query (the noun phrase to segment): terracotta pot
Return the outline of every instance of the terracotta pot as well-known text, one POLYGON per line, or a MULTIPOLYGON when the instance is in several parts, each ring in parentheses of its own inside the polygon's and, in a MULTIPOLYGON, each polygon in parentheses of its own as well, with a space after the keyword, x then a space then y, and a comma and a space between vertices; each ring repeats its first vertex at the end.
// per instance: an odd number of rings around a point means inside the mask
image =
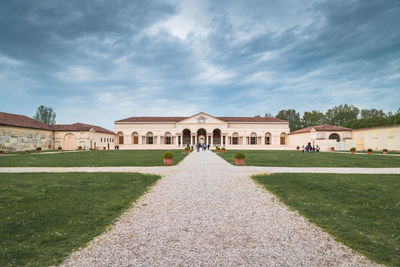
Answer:
POLYGON ((82 148, 79 148, 80 151, 82 151, 82 148))
POLYGON ((62 149, 58 149, 58 152, 62 152, 62 149))
POLYGON ((169 166, 171 166, 173 162, 173 159, 165 158, 164 161, 164 165, 169 166))
POLYGON ((333 148, 331 148, 331 151, 334 152, 336 150, 333 148))
POLYGON ((4 152, 2 151, 0 151, 0 154, 4 154, 4 152))
POLYGON ((190 152, 190 150, 185 150, 184 152, 187 154, 191 153, 190 152))
POLYGON ((242 166, 244 163, 244 159, 239 159, 235 158, 235 165, 242 166))
POLYGON ((385 152, 384 150, 383 154, 387 154, 386 150, 385 152))
POLYGON ((221 150, 222 154, 223 153, 227 152, 225 150, 221 150))
POLYGON ((217 153, 220 153, 220 150, 217 150, 217 153))
POLYGON ((372 152, 367 152, 368 154, 372 154, 372 152))
POLYGON ((37 153, 41 153, 41 150, 36 150, 37 153))
POLYGON ((355 151, 351 151, 351 154, 355 154, 355 151))

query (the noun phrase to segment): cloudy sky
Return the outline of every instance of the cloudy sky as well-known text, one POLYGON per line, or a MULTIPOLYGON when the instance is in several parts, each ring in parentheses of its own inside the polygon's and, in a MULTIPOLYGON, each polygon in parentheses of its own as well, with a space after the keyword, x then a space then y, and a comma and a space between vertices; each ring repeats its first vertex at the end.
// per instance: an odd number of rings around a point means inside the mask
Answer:
POLYGON ((83 122, 100 125, 112 129, 114 121, 125 117, 152 115, 157 116, 190 115, 202 111, 217 116, 251 116, 268 113, 276 114, 281 109, 293 108, 300 112, 313 109, 324 111, 337 104, 354 104, 361 108, 376 108, 394 112, 400 105, 400 0, 321 1, 274 0, 218 1, 95 1, 13 0, 0 3, 0 111, 33 116, 38 105, 52 106, 57 114, 57 123, 83 122))

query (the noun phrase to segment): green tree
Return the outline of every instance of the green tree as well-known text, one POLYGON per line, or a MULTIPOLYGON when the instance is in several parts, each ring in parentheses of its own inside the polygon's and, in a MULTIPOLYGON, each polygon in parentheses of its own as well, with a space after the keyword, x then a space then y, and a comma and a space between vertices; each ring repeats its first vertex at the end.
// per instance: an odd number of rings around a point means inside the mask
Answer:
POLYGON ((304 112, 302 119, 302 127, 307 127, 319 125, 325 123, 326 119, 325 114, 319 111, 313 110, 310 112, 304 112))
POLYGON ((277 115, 275 116, 276 118, 289 121, 289 126, 291 131, 294 131, 300 129, 302 126, 301 121, 300 114, 293 109, 288 109, 290 110, 283 110, 279 111, 277 115))
POLYGON ((327 110, 326 115, 327 122, 334 125, 341 126, 348 120, 357 119, 360 112, 358 108, 353 105, 349 105, 345 104, 346 105, 339 105, 327 110))
POLYGON ((55 117, 56 119, 56 114, 51 107, 46 107, 42 105, 40 106, 39 106, 36 112, 36 114, 33 118, 46 124, 50 124, 51 125, 56 123, 55 117))
POLYGON ((384 111, 383 110, 371 109, 362 109, 361 112, 361 117, 362 119, 376 117, 385 117, 386 115, 384 111))
POLYGON ((265 113, 264 117, 272 117, 274 116, 270 113, 269 112, 265 113))

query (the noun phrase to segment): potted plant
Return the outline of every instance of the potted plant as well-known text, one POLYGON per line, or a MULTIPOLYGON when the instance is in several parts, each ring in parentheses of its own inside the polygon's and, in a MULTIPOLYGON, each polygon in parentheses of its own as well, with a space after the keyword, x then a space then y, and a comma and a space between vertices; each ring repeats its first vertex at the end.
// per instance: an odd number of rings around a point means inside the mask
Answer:
POLYGON ((297 146, 296 149, 298 152, 300 150, 300 146, 297 146))
POLYGON ((82 150, 82 146, 79 146, 78 149, 81 150, 82 150))
POLYGON ((372 149, 369 149, 367 150, 368 154, 372 154, 372 149))
POLYGON ((2 150, 0 150, 0 154, 4 154, 4 151, 2 150))
POLYGON ((351 154, 355 154, 356 148, 354 147, 353 146, 350 150, 351 154))
POLYGON ((235 156, 235 164, 239 166, 242 166, 244 164, 244 160, 245 156, 243 153, 236 153, 235 156))
POLYGON ((171 166, 173 162, 173 153, 171 152, 165 152, 163 157, 164 161, 164 165, 169 166, 171 166))
POLYGON ((225 153, 226 151, 225 147, 222 147, 221 150, 222 153, 225 153))
POLYGON ((388 153, 388 149, 383 149, 382 152, 383 154, 387 154, 388 153))
POLYGON ((25 153, 28 154, 30 153, 30 150, 25 150, 25 153))
POLYGON ((335 150, 335 149, 336 148, 332 147, 330 148, 333 153, 335 150))
POLYGON ((220 151, 220 147, 218 146, 216 146, 216 149, 219 154, 220 151))
POLYGON ((191 151, 190 147, 186 146, 188 147, 185 147, 184 152, 187 154, 191 152, 191 151))
POLYGON ((40 153, 42 149, 41 147, 37 147, 36 150, 37 153, 40 153))
POLYGON ((60 152, 62 152, 62 147, 60 146, 59 145, 57 150, 60 152))

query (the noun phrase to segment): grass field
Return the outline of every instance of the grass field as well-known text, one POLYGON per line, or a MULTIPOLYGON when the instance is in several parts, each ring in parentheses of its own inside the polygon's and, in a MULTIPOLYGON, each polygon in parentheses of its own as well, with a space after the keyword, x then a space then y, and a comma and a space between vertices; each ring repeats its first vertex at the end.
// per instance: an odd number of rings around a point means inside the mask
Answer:
MULTIPOLYGON (((163 154, 168 150, 121 150, 117 151, 93 151, 71 152, 65 152, 52 154, 44 153, 36 154, 38 153, 26 154, 4 155, 0 156, 0 167, 87 167, 110 166, 159 166, 163 165, 163 154)), ((170 150, 174 155, 174 165, 180 162, 186 155, 182 150, 170 150)))
POLYGON ((219 153, 219 155, 230 163, 234 165, 234 155, 238 152, 245 153, 245 165, 252 166, 265 166, 278 167, 282 166, 289 167, 400 167, 400 157, 396 156, 374 155, 364 155, 337 153, 324 152, 309 154, 304 154, 300 151, 260 151, 262 150, 252 151, 249 150, 241 151, 230 150, 224 153, 219 153))
POLYGON ((326 174, 273 174, 254 176, 253 178, 277 196, 283 202, 290 207, 298 211, 312 222, 322 228, 344 244, 360 252, 376 262, 400 267, 400 175, 360 175, 326 174))
POLYGON ((160 176, 131 173, 61 173, 53 174, 45 173, 5 174, 1 173, 0 178, 0 266, 19 266, 23 265, 40 266, 59 263, 75 249, 83 245, 101 233, 153 184, 158 180, 160 176))

